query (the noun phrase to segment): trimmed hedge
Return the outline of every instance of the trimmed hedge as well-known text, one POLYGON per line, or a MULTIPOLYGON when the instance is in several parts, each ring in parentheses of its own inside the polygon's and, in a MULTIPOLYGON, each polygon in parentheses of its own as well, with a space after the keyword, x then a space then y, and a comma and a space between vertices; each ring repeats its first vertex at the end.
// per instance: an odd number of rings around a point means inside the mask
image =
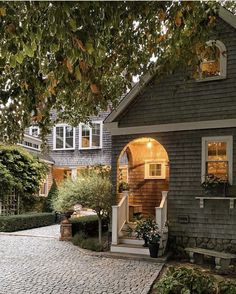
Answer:
MULTIPOLYGON (((90 216, 84 216, 76 218, 70 218, 70 222, 72 223, 72 236, 73 236, 77 233, 82 233, 88 236, 92 236, 90 237, 97 236, 98 234, 98 218, 96 215, 92 215, 90 216)), ((103 231, 107 231, 108 229, 108 222, 105 218, 102 223, 102 229, 103 231)))
POLYGON ((55 213, 36 213, 32 214, 25 214, 6 216, 0 216, 0 231, 5 232, 12 232, 16 231, 23 230, 40 227, 55 224, 55 213))

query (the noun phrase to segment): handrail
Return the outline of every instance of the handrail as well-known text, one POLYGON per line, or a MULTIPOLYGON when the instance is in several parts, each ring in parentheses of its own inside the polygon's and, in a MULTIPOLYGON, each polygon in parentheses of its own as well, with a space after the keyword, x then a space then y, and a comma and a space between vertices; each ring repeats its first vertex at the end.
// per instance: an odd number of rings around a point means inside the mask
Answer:
POLYGON ((128 196, 128 191, 124 191, 123 194, 123 196, 121 200, 118 205, 114 206, 112 206, 112 243, 113 245, 117 245, 118 243, 118 236, 124 225, 128 220, 129 214, 128 196))
POLYGON ((155 208, 156 214, 156 221, 160 230, 163 231, 165 226, 167 222, 167 199, 168 191, 162 191, 162 199, 160 205, 160 206, 155 208))

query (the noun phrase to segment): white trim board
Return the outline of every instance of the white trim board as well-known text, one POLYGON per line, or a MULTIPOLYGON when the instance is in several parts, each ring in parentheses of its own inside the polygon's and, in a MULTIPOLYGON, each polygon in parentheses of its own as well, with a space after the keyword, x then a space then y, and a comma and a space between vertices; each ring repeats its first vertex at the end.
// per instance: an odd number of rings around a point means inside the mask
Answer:
POLYGON ((142 134, 162 132, 168 132, 183 131, 190 130, 211 129, 228 128, 232 127, 236 127, 236 119, 227 119, 223 120, 201 121, 195 122, 173 123, 169 124, 165 124, 153 125, 143 126, 129 127, 119 128, 117 122, 110 123, 106 123, 105 126, 108 131, 110 131, 111 135, 115 136, 118 135, 123 135, 142 134))

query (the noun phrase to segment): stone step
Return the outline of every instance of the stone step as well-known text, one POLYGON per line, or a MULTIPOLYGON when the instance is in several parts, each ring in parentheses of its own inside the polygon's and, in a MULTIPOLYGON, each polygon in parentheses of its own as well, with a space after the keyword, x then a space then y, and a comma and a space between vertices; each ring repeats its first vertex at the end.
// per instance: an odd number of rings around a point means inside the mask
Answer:
POLYGON ((143 246, 142 245, 144 244, 144 240, 142 240, 130 237, 122 237, 120 238, 119 239, 119 243, 122 244, 137 245, 143 246))
POLYGON ((121 253, 132 254, 136 254, 149 256, 149 249, 140 245, 128 244, 120 244, 116 245, 111 245, 111 252, 121 253))

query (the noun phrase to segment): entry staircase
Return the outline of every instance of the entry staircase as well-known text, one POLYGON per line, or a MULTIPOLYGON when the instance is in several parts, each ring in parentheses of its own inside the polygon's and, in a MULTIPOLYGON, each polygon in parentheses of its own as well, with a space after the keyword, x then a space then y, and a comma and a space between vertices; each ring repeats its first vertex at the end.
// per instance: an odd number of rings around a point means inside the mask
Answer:
MULTIPOLYGON (((125 191, 121 200, 119 204, 115 206, 112 206, 112 237, 111 252, 120 253, 130 254, 145 255, 149 256, 149 248, 143 247, 144 241, 139 239, 135 238, 133 231, 135 228, 135 223, 129 221, 129 195, 128 191, 125 191)), ((159 228, 161 236, 158 256, 160 257, 164 255, 167 243, 168 238, 167 215, 167 197, 168 191, 162 191, 162 200, 159 207, 155 207, 155 218, 159 228)))

